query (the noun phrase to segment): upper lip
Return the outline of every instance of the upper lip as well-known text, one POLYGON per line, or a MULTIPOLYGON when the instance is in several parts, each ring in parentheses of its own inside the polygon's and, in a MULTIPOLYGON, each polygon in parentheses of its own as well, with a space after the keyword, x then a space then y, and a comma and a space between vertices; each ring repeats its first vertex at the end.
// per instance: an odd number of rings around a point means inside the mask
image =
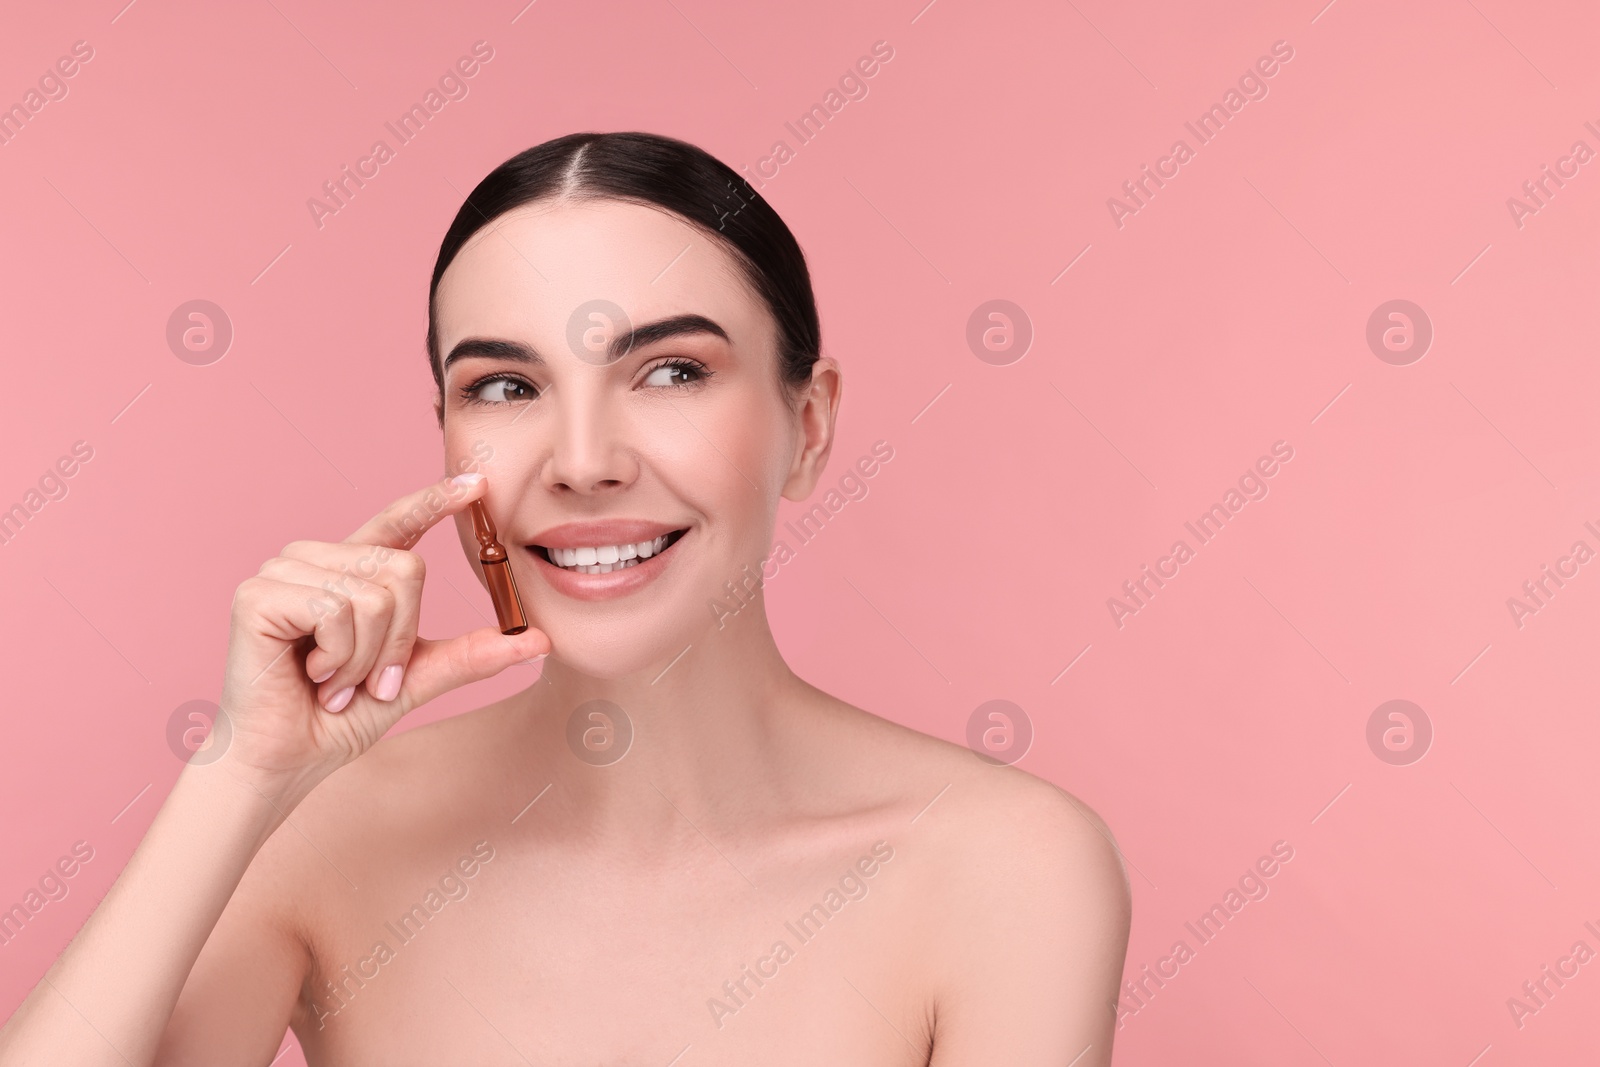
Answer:
POLYGON ((552 527, 531 537, 528 543, 545 548, 563 548, 598 547, 636 543, 655 539, 686 527, 642 519, 610 519, 573 522, 552 527))

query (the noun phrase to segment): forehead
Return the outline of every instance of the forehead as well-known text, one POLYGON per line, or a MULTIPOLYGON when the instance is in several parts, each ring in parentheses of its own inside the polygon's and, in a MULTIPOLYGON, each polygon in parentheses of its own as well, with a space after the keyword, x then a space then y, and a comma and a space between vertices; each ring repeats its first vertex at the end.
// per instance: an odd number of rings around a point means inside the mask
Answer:
POLYGON ((486 224, 466 243, 442 276, 435 298, 435 317, 441 352, 467 336, 528 339, 543 351, 561 342, 575 316, 583 323, 584 309, 601 300, 619 306, 634 325, 677 314, 700 313, 724 326, 735 348, 770 343, 775 328, 760 299, 744 279, 732 252, 705 232, 665 210, 614 200, 544 202, 515 209, 486 224))

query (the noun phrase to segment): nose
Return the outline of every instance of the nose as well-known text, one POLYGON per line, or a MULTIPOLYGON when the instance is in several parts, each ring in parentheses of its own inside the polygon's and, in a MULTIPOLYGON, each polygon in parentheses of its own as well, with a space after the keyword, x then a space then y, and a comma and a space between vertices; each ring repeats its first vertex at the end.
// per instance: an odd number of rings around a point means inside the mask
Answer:
POLYGON ((556 408, 550 454, 542 468, 541 481, 545 488, 554 492, 569 492, 584 496, 615 492, 631 484, 638 476, 638 461, 632 450, 626 447, 618 413, 607 408, 603 390, 597 390, 587 396, 574 396, 571 391, 556 408))

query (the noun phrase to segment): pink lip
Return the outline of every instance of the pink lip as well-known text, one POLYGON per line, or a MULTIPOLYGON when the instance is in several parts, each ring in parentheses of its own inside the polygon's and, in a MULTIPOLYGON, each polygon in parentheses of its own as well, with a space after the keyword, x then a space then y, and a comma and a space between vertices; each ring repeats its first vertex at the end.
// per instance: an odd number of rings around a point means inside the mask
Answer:
POLYGON ((614 519, 566 523, 546 530, 529 538, 529 543, 547 548, 574 548, 588 546, 620 545, 649 540, 685 528, 646 520, 624 519, 614 519))
MULTIPOLYGON (((678 550, 676 542, 668 548, 633 566, 601 574, 589 574, 564 569, 552 563, 533 547, 524 548, 539 574, 555 592, 578 600, 597 601, 626 596, 638 591, 658 577, 678 550)), ((633 520, 616 520, 566 524, 547 531, 532 543, 539 546, 564 548, 621 544, 646 540, 684 528, 633 520)), ((677 540, 681 542, 692 536, 692 528, 677 540)))

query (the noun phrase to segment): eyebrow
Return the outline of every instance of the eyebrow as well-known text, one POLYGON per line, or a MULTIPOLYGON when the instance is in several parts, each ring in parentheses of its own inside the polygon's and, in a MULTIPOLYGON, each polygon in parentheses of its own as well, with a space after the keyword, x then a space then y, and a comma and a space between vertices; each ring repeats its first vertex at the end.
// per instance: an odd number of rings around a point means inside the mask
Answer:
MULTIPOLYGON (((729 341, 728 333, 716 322, 700 314, 683 314, 662 319, 623 331, 613 338, 608 347, 608 362, 615 361, 636 347, 645 347, 676 336, 703 334, 713 335, 729 341)), ((546 361, 534 347, 521 342, 503 339, 470 337, 457 343, 443 360, 442 369, 446 369, 456 360, 475 356, 509 360, 532 364, 542 364, 546 361)))

